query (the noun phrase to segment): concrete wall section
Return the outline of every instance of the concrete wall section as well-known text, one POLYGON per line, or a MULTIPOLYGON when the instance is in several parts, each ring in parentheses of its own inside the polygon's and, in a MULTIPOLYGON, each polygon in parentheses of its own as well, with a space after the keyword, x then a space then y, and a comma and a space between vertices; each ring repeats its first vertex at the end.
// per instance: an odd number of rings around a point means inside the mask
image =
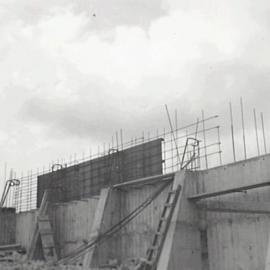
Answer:
MULTIPOLYGON (((105 265, 112 259, 116 259, 120 262, 125 262, 131 259, 145 257, 147 249, 150 247, 158 223, 168 190, 167 186, 154 201, 129 223, 117 233, 96 248, 94 255, 94 259, 91 266, 94 267, 105 265)), ((119 189, 115 189, 111 190, 105 210, 102 224, 101 233, 104 232, 116 224, 130 213, 158 190, 159 190, 164 183, 154 183, 156 184, 133 187, 127 187, 119 189)))
MULTIPOLYGON (((145 257, 147 249, 150 247, 154 234, 157 229, 158 222, 160 218, 161 214, 170 186, 167 186, 162 192, 149 206, 126 226, 121 232, 121 253, 120 260, 124 261, 129 258, 136 258, 145 257)), ((148 198, 161 187, 165 183, 159 184, 135 187, 121 191, 122 203, 122 218, 127 215, 148 198)))
POLYGON ((0 245, 4 245, 13 244, 15 243, 15 232, 16 224, 15 209, 13 208, 0 208, 0 245))
POLYGON ((37 215, 37 210, 33 210, 25 212, 24 212, 17 214, 16 215, 16 242, 20 244, 27 250, 29 250, 32 237, 33 233, 35 230, 35 222, 37 215))
MULTIPOLYGON (((88 240, 98 199, 86 199, 88 200, 75 201, 68 203, 59 204, 53 205, 49 212, 51 222, 54 233, 55 242, 57 251, 60 257, 66 255, 73 250, 84 243, 84 241, 88 240)), ((28 250, 29 248, 30 240, 34 231, 35 223, 37 212, 35 211, 28 211, 16 215, 17 224, 16 229, 16 241, 28 250)))
MULTIPOLYGON (((267 248, 270 229, 270 215, 244 214, 236 213, 232 214, 228 213, 213 213, 207 212, 207 230, 209 262, 211 270, 226 270, 230 269, 241 270, 259 270, 264 269, 267 248)), ((264 156, 219 167, 197 173, 198 180, 197 183, 197 193, 210 192, 268 181, 270 181, 270 155, 264 156)), ((270 187, 264 187, 244 192, 236 193, 215 198, 211 200, 225 200, 237 202, 239 201, 243 202, 247 200, 253 202, 270 201, 270 187)))
POLYGON ((58 251, 60 257, 68 254, 88 240, 89 236, 91 230, 98 199, 86 199, 88 200, 73 201, 69 203, 57 204, 51 209, 50 214, 50 218, 55 235, 56 248, 58 251))

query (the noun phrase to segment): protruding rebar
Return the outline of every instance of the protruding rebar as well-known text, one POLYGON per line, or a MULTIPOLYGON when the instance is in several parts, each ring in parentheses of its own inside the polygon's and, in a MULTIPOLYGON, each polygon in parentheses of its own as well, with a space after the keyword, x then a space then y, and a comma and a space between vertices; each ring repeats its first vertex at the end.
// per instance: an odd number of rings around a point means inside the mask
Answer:
POLYGON ((165 106, 169 122, 171 130, 172 137, 173 137, 176 149, 177 156, 179 167, 181 162, 180 159, 180 153, 179 155, 178 147, 175 136, 173 129, 173 128, 170 116, 167 105, 165 103, 165 106))
POLYGON ((246 146, 245 131, 244 116, 243 108, 243 104, 242 97, 240 99, 241 113, 242 127, 243 141, 244 153, 244 157, 246 161, 247 158, 246 146))
POLYGON ((257 150, 258 156, 260 155, 260 151, 259 142, 258 133, 257 124, 256 111, 254 107, 253 111, 254 115, 254 119, 255 131, 256 136, 257 150))
POLYGON ((175 110, 175 131, 177 146, 178 144, 178 113, 176 108, 175 110))
POLYGON ((116 148, 118 151, 119 147, 119 143, 118 136, 118 132, 116 132, 116 148))
POLYGON ((219 155, 220 165, 222 165, 222 157, 221 153, 222 153, 221 149, 221 145, 220 132, 220 126, 218 126, 217 129, 218 141, 219 155))
POLYGON ((201 111, 202 115, 202 118, 203 130, 204 146, 205 161, 206 169, 208 169, 208 165, 207 150, 206 136, 205 127, 205 121, 204 114, 204 110, 201 111))
POLYGON ((234 137, 234 132, 233 119, 232 106, 230 101, 229 103, 230 113, 231 129, 232 145, 233 150, 233 154, 234 162, 236 161, 235 144, 234 137))
POLYGON ((123 131, 121 127, 120 132, 120 136, 121 146, 121 150, 123 150, 123 131))
POLYGON ((263 114, 261 111, 261 120, 262 128, 263 136, 264 146, 264 150, 265 154, 267 154, 267 150, 266 139, 265 133, 264 120, 263 114))
POLYGON ((164 172, 162 173, 166 173, 167 170, 166 165, 166 142, 165 138, 166 134, 166 130, 164 127, 163 132, 163 138, 164 136, 163 145, 163 154, 164 168, 164 172))

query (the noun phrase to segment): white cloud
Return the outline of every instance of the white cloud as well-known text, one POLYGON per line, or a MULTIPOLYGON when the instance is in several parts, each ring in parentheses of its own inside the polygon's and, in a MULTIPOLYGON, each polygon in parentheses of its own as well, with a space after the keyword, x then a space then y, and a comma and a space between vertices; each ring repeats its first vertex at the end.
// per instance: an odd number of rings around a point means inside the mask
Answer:
POLYGON ((194 119, 202 107, 206 107, 210 113, 227 113, 226 103, 229 98, 238 100, 242 94, 249 106, 261 106, 261 110, 269 111, 265 99, 259 95, 269 96, 267 91, 269 84, 269 56, 268 49, 270 44, 269 31, 270 23, 264 10, 269 10, 270 4, 266 1, 261 1, 254 7, 251 1, 243 1, 239 4, 234 1, 213 2, 189 1, 152 1, 147 4, 143 0, 131 6, 125 1, 116 0, 110 5, 102 1, 87 2, 82 0, 75 4, 70 1, 22 1, 18 4, 16 0, 1 4, 0 12, 3 18, 0 22, 0 84, 1 128, 0 145, 2 149, 1 160, 8 160, 18 168, 35 166, 57 156, 84 149, 92 142, 93 144, 111 137, 111 133, 122 127, 130 134, 146 129, 156 129, 167 125, 163 104, 167 103, 172 107, 177 107, 186 121, 194 119))

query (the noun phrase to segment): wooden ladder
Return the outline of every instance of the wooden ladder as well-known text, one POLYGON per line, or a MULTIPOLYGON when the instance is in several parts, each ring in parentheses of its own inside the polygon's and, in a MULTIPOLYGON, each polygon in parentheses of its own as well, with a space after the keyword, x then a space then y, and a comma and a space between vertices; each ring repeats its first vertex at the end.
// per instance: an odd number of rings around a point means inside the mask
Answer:
POLYGON ((162 212, 157 228, 155 235, 154 235, 151 247, 148 249, 147 254, 147 258, 142 269, 147 270, 152 270, 156 269, 157 263, 159 259, 165 239, 167 234, 172 217, 175 207, 178 198, 180 193, 181 187, 179 184, 178 187, 169 191, 162 212))
POLYGON ((36 249, 37 249, 39 237, 40 236, 44 259, 49 262, 52 262, 57 261, 57 255, 55 247, 55 244, 53 236, 53 231, 50 223, 49 216, 46 214, 48 206, 48 194, 47 189, 44 193, 40 207, 38 213, 35 229, 31 242, 30 248, 28 254, 28 259, 34 259, 36 249))

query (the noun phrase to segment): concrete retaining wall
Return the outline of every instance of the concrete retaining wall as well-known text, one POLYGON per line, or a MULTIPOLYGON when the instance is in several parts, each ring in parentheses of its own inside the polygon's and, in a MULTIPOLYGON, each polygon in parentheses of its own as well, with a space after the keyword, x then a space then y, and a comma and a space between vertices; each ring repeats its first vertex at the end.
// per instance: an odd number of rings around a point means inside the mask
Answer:
MULTIPOLYGON (((196 254, 201 251, 202 263, 201 270, 260 270, 264 269, 266 253, 268 243, 270 223, 270 215, 217 213, 206 213, 206 228, 199 221, 192 224, 193 231, 201 233, 200 241, 196 244, 196 254)), ((117 234, 99 247, 94 260, 96 265, 106 264, 109 259, 117 259, 123 262, 129 258, 145 257, 146 251, 150 246, 168 190, 164 190, 158 198, 152 203, 138 216, 117 234)), ((188 172, 186 175, 188 184, 192 180, 192 194, 210 192, 262 182, 270 180, 270 155, 198 172, 188 172)), ((98 200, 93 199, 78 201, 55 205, 50 214, 55 234, 57 248, 61 256, 66 255, 89 238, 98 200)), ((101 231, 105 231, 128 214, 159 188, 161 183, 135 187, 130 187, 112 190, 105 213, 101 231)), ((247 200, 256 202, 265 201, 270 202, 270 187, 265 187, 248 191, 244 193, 236 193, 215 198, 214 200, 242 201, 247 200)), ((17 214, 17 240, 27 247, 32 228, 35 212, 17 214)), ((174 258, 178 258, 177 253, 184 251, 182 255, 187 250, 193 254, 190 245, 192 239, 179 234, 183 227, 177 220, 176 224, 177 236, 174 240, 174 245, 177 249, 174 258)), ((170 269, 185 267, 176 261, 170 269)), ((180 220, 185 225, 185 220, 181 216, 180 220)))
MULTIPOLYGON (((207 213, 207 229, 208 251, 210 270, 226 270, 230 269, 245 270, 260 270, 264 269, 270 228, 270 216, 266 215, 229 213, 207 213)), ((266 181, 270 181, 270 155, 259 157, 223 166, 200 172, 197 175, 198 179, 197 192, 209 192, 252 184, 266 181)), ((265 201, 270 202, 270 187, 257 188, 259 189, 250 190, 245 193, 236 193, 215 198, 214 200, 244 201, 248 200, 256 202, 265 201)))

